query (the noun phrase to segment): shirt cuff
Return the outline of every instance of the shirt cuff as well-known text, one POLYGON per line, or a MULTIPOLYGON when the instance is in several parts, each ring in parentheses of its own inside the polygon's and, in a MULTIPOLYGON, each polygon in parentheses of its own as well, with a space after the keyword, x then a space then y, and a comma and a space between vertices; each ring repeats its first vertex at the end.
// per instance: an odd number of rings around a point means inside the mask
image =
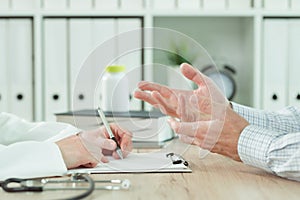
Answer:
POLYGON ((268 165, 268 153, 270 145, 275 137, 267 130, 257 126, 249 125, 242 132, 239 138, 238 145, 238 153, 243 163, 260 168, 261 168, 267 171, 272 172, 268 165))

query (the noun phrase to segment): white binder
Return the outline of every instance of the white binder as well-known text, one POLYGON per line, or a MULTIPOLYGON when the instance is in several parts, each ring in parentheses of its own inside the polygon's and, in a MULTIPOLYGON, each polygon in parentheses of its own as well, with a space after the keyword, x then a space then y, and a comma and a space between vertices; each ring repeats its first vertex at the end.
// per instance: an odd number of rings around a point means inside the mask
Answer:
POLYGON ((300 20, 298 19, 289 19, 289 28, 288 43, 289 47, 288 52, 289 73, 288 82, 289 82, 288 87, 289 95, 288 93, 289 99, 289 105, 292 105, 300 107, 300 58, 299 54, 300 50, 300 20))
POLYGON ((286 84, 287 80, 288 56, 288 45, 287 41, 288 35, 288 27, 287 20, 281 19, 266 19, 264 22, 264 31, 263 46, 264 50, 263 59, 263 95, 263 108, 270 110, 277 110, 285 106, 287 102, 287 95, 286 84))
POLYGON ((12 9, 17 10, 26 10, 35 9, 37 6, 37 0, 11 0, 11 3, 12 9))
POLYGON ((144 0, 121 0, 120 3, 120 5, 121 9, 126 10, 142 10, 144 7, 144 0))
POLYGON ((96 10, 117 10, 119 7, 119 1, 117 0, 95 0, 94 6, 96 10))
POLYGON ((44 0, 43 5, 44 9, 51 10, 61 10, 66 9, 67 5, 67 0, 44 0))
POLYGON ((82 68, 84 63, 91 52, 93 46, 92 41, 93 43, 92 36, 92 19, 70 19, 69 31, 70 43, 69 49, 70 53, 70 89, 71 105, 71 109, 75 110, 93 108, 93 87, 94 83, 93 83, 91 78, 94 74, 92 69, 87 71, 83 74, 82 68), (78 82, 83 79, 85 81, 78 82))
POLYGON ((8 55, 8 65, 9 69, 8 76, 9 80, 8 84, 9 88, 9 107, 9 111, 15 114, 28 120, 33 120, 33 80, 32 73, 33 75, 32 48, 32 20, 28 18, 23 18, 21 19, 9 19, 8 26, 8 49, 7 47, 8 55))
POLYGON ((291 0, 291 9, 294 10, 300 10, 300 0, 291 0))
POLYGON ((7 90, 8 92, 7 83, 8 65, 7 56, 8 58, 7 51, 7 45, 8 47, 7 40, 7 36, 8 38, 7 31, 8 27, 7 22, 8 24, 7 19, 0 19, 0 112, 7 112, 8 106, 8 97, 7 90))
POLYGON ((92 0, 69 0, 70 9, 77 10, 87 10, 92 8, 92 0))
POLYGON ((7 0, 1 0, 0 3, 0 10, 8 10, 10 6, 9 2, 11 1, 7 0))
POLYGON ((68 110, 68 75, 67 42, 67 19, 51 19, 47 18, 49 19, 45 19, 44 25, 45 29, 44 34, 44 53, 45 51, 44 58, 44 79, 45 105, 45 119, 48 121, 55 121, 54 113, 65 112, 68 110))
POLYGON ((94 108, 98 107, 100 104, 101 93, 100 95, 101 80, 105 67, 110 64, 109 61, 113 61, 116 56, 116 47, 117 43, 114 38, 117 31, 116 24, 116 19, 93 19, 92 28, 92 33, 93 33, 92 37, 93 43, 92 50, 98 52, 94 54, 96 55, 90 58, 93 66, 93 81, 94 86, 93 96, 94 108))
POLYGON ((245 10, 246 9, 250 9, 251 7, 251 0, 228 0, 228 8, 231 9, 241 9, 245 10))
POLYGON ((201 1, 202 0, 188 0, 190 1, 184 0, 178 0, 177 2, 179 10, 180 9, 200 9, 201 3, 200 5, 201 1))
POLYGON ((267 10, 287 10, 289 7, 289 1, 287 0, 264 0, 264 8, 267 10))
POLYGON ((172 9, 176 8, 176 4, 175 0, 152 0, 152 5, 153 9, 172 9))
MULTIPOLYGON (((117 60, 118 64, 126 66, 126 72, 128 76, 129 84, 129 90, 133 96, 133 91, 136 90, 137 84, 142 78, 141 76, 142 72, 141 67, 142 69, 142 40, 141 19, 118 19, 118 33, 120 34, 118 38, 118 44, 117 55, 121 58, 117 60)), ((141 110, 141 102, 133 97, 130 102, 130 110, 141 110)))
POLYGON ((203 8, 208 10, 213 9, 224 10, 226 7, 226 1, 224 0, 203 0, 203 8))

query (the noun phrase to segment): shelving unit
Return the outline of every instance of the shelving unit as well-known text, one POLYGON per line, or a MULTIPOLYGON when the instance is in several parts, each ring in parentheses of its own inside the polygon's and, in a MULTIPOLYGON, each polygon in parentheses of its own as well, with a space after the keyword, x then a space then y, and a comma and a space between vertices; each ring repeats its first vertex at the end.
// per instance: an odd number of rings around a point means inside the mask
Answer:
MULTIPOLYGON (((165 1, 158 0, 92 0, 88 1, 78 0, 65 0, 63 4, 63 8, 54 10, 48 3, 62 2, 51 0, 28 0, 33 3, 31 8, 13 8, 13 2, 17 4, 18 0, 0 0, 0 19, 11 19, 30 18, 32 21, 33 67, 33 90, 33 113, 29 120, 48 120, 45 107, 46 102, 46 98, 44 90, 45 86, 45 48, 44 39, 45 35, 45 19, 70 19, 74 18, 79 19, 83 18, 116 19, 128 18, 133 19, 141 19, 141 27, 157 27, 168 28, 179 31, 184 34, 192 38, 203 46, 213 58, 224 60, 233 66, 237 72, 235 76, 238 86, 238 90, 234 101, 259 108, 262 108, 263 97, 262 93, 263 61, 263 23, 265 18, 300 18, 300 8, 296 7, 283 10, 272 10, 272 8, 265 9, 265 2, 262 0, 252 0, 249 8, 241 10, 229 7, 231 0, 225 0, 225 7, 214 9, 205 9, 204 0, 193 0, 193 4, 198 5, 199 1, 199 7, 188 8, 187 5, 179 0, 171 0, 165 1), (91 3, 87 6, 79 6, 87 2, 91 3), (164 1, 164 9, 158 6, 164 1), (102 7, 98 5, 103 5, 107 1, 107 7, 102 7), (77 6, 69 6, 76 1, 77 6), (128 6, 128 4, 133 5, 139 6, 128 6)), ((167 83, 164 69, 152 69, 148 67, 145 70, 143 75, 145 80, 152 80, 163 83, 167 83)), ((146 65, 150 65, 154 62, 156 63, 167 64, 163 57, 157 55, 151 51, 145 50, 141 61, 146 65)), ((141 41, 144 46, 151 46, 157 38, 149 31, 147 31, 142 34, 143 41, 141 41)), ((289 0, 289 6, 294 5, 297 0, 289 0)), ((70 97, 67 109, 71 109, 70 97)), ((5 105, 1 105, 2 101, 0 100, 0 107, 5 109, 5 105)), ((198 66, 200 70, 202 66, 198 66)))

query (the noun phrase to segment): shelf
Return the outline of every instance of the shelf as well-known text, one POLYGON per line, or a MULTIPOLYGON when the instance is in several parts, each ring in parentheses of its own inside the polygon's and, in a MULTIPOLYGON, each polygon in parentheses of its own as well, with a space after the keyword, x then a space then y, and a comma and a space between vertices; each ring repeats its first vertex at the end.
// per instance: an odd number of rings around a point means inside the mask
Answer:
MULTIPOLYGON (((35 120, 41 120, 45 118, 45 98, 43 92, 43 85, 38 84, 43 82, 44 72, 43 54, 44 48, 44 22, 47 20, 64 20, 59 18, 84 18, 90 20, 86 18, 113 18, 112 20, 118 21, 118 18, 139 18, 144 27, 161 27, 167 29, 175 30, 190 37, 205 47, 210 55, 222 58, 226 58, 230 65, 234 66, 237 72, 235 76, 238 86, 238 92, 234 100, 240 103, 260 108, 262 100, 261 84, 263 64, 262 61, 262 46, 264 39, 262 36, 264 18, 300 18, 300 10, 265 10, 258 5, 258 0, 255 1, 256 7, 244 10, 226 9, 214 9, 209 10, 199 6, 191 9, 176 8, 176 5, 169 9, 156 9, 151 7, 151 0, 145 0, 145 8, 130 10, 132 8, 122 9, 101 10, 94 8, 87 10, 74 10, 67 8, 57 10, 53 10, 40 8, 40 3, 34 10, 0 10, 0 18, 31 18, 34 44, 34 82, 39 83, 34 85, 34 93, 35 105, 34 112, 35 120)), ((164 76, 168 76, 164 70, 156 70, 150 67, 145 70, 144 78, 151 81, 159 81, 164 84, 168 81, 164 76)), ((153 63, 166 64, 166 58, 153 51, 144 51, 144 62, 152 66, 153 63)), ((143 37, 143 41, 146 47, 155 44, 157 37, 150 31, 145 31, 143 37)), ((169 45, 173 38, 168 35, 161 43, 164 45, 169 45)), ((117 24, 111 27, 117 32, 119 26, 117 24)), ((120 26, 121 29, 133 25, 129 24, 120 26)), ((80 26, 79 30, 87 30, 87 28, 80 26)), ((98 30, 102 33, 102 25, 98 30)), ((107 32, 109 36, 115 35, 107 32)))
POLYGON ((168 9, 168 12, 164 11, 155 11, 151 12, 151 15, 154 17, 192 17, 213 16, 220 17, 224 16, 233 17, 251 17, 256 15, 256 12, 253 10, 238 11, 234 10, 179 10, 169 11, 168 9))
POLYGON ((288 10, 284 11, 262 11, 262 13, 263 17, 300 17, 300 10, 296 11, 288 10))

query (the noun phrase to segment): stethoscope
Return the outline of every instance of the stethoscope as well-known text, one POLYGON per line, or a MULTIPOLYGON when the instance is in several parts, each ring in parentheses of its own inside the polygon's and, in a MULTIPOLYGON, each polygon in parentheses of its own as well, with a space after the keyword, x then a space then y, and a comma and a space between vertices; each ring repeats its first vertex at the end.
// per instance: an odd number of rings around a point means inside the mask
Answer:
POLYGON ((63 199, 70 200, 75 200, 84 198, 88 196, 95 190, 125 190, 129 189, 130 185, 130 181, 126 179, 124 180, 117 179, 105 180, 94 180, 90 177, 88 173, 74 173, 68 178, 61 178, 53 179, 49 178, 37 179, 31 179, 9 178, 4 181, 0 182, 0 185, 4 191, 9 192, 37 192, 48 191, 71 190, 86 190, 80 194, 73 197, 63 199), (72 183, 70 187, 49 187, 46 185, 60 184, 62 183, 72 183), (96 183, 104 183, 107 185, 101 186, 96 186, 96 183), (87 187, 81 185, 83 183, 87 183, 88 185, 87 187), (80 185, 81 186, 76 185, 80 183, 80 185))

